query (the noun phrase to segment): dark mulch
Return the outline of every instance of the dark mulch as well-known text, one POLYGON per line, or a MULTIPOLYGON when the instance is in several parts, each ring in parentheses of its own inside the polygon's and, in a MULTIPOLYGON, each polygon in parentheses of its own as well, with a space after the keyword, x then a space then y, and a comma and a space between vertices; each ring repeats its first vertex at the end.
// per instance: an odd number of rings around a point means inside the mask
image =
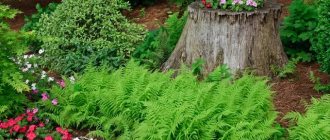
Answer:
POLYGON ((35 7, 38 2, 39 4, 40 2, 41 6, 45 6, 51 2, 59 2, 62 0, 23 0, 19 1, 15 0, 5 0, 1 3, 8 5, 12 8, 20 10, 22 13, 17 15, 14 19, 9 21, 10 24, 12 29, 17 30, 18 30, 23 26, 25 22, 24 20, 24 16, 29 16, 36 12, 36 8, 35 7))
POLYGON ((275 92, 274 103, 276 109, 279 113, 278 121, 282 126, 286 127, 289 125, 288 120, 282 120, 283 116, 289 112, 293 111, 297 112, 304 113, 306 105, 310 103, 311 98, 320 98, 324 93, 319 93, 313 89, 314 85, 309 79, 309 75, 310 71, 314 72, 315 76, 320 77, 323 83, 329 83, 330 79, 329 75, 326 74, 319 71, 319 65, 314 63, 315 64, 307 64, 301 63, 297 65, 297 69, 296 73, 293 77, 285 79, 277 79, 271 82, 273 84, 272 88, 275 92))
POLYGON ((124 11, 124 15, 126 16, 133 21, 139 24, 141 24, 145 26, 148 30, 153 30, 159 28, 165 21, 168 17, 169 14, 179 11, 179 9, 176 5, 168 3, 166 0, 159 0, 161 1, 156 1, 158 2, 151 6, 139 6, 135 8, 131 11, 124 11), (141 13, 145 13, 144 15, 141 13))

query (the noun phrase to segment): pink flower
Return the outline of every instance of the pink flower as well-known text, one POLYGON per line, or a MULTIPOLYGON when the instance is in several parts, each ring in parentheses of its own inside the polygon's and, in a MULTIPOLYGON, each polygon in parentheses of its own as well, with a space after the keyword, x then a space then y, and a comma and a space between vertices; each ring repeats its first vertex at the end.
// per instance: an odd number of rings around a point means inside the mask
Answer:
POLYGON ((25 116, 25 114, 23 114, 15 118, 16 123, 21 121, 25 116))
POLYGON ((65 88, 65 84, 64 80, 60 80, 56 82, 59 84, 61 88, 65 88))
POLYGON ((8 127, 11 127, 15 125, 16 123, 17 122, 13 119, 10 119, 7 121, 8 127))
POLYGON ((253 0, 247 0, 246 5, 250 6, 257 7, 257 3, 253 0))
POLYGON ((238 4, 243 4, 243 1, 241 0, 233 0, 233 4, 232 2, 233 5, 238 4))
POLYGON ((26 136, 28 139, 29 140, 34 140, 36 138, 36 134, 33 132, 28 132, 26 135, 26 136))
POLYGON ((41 94, 42 96, 42 100, 45 101, 49 99, 49 97, 47 93, 43 93, 41 94))
POLYGON ((20 125, 16 124, 17 125, 14 125, 13 129, 12 127, 13 131, 18 132, 20 129, 20 125))
POLYGON ((28 116, 27 119, 28 122, 31 122, 33 120, 33 116, 28 116))
POLYGON ((27 126, 24 126, 20 128, 19 132, 21 133, 25 133, 27 130, 27 126))
POLYGON ((40 127, 44 127, 46 125, 42 122, 40 122, 38 126, 40 127))
POLYGON ((37 126, 35 125, 30 125, 27 131, 30 132, 34 132, 36 130, 37 126))
POLYGON ((54 139, 50 136, 46 136, 44 140, 52 140, 54 139))
POLYGON ((38 112, 38 108, 33 108, 32 113, 35 114, 38 112))
POLYGON ((0 121, 0 129, 7 129, 9 127, 7 123, 3 122, 2 124, 0 121))
POLYGON ((57 99, 53 99, 52 102, 53 105, 57 105, 58 104, 58 100, 57 99))
POLYGON ((220 0, 220 4, 226 4, 226 0, 220 0))

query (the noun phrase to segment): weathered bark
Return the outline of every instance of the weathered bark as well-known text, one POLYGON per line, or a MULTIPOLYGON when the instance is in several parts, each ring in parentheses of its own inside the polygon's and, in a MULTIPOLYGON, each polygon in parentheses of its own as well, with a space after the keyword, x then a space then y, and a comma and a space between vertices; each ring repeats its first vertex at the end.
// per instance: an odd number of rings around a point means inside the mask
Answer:
POLYGON ((165 71, 171 68, 178 69, 182 63, 189 65, 195 62, 196 59, 201 58, 205 61, 203 73, 204 75, 210 72, 221 64, 227 64, 232 71, 235 72, 248 68, 253 70, 257 75, 271 75, 271 65, 282 66, 287 62, 287 58, 284 52, 278 31, 278 21, 281 11, 281 5, 270 1, 268 1, 263 8, 250 12, 232 12, 217 10, 200 8, 197 2, 191 4, 188 8, 189 16, 179 41, 169 59, 162 65, 162 70, 165 71))

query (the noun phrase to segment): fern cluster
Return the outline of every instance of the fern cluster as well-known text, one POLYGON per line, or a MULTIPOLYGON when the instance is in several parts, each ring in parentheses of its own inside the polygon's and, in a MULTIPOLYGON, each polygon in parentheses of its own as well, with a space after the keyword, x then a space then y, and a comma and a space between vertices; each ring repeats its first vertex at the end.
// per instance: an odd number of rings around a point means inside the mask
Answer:
POLYGON ((123 68, 109 74, 107 69, 100 69, 90 68, 82 75, 78 76, 77 82, 69 85, 65 88, 54 87, 51 92, 53 97, 58 99, 58 104, 56 107, 49 102, 41 102, 45 109, 53 112, 44 114, 62 126, 66 127, 87 128, 94 130, 89 133, 90 136, 96 136, 108 139, 181 139, 210 139, 208 138, 225 139, 241 138, 266 139, 275 138, 281 133, 274 127, 276 114, 271 102, 271 93, 267 85, 265 80, 249 75, 245 75, 240 79, 233 82, 229 79, 212 82, 198 81, 192 73, 186 70, 182 70, 176 79, 171 78, 171 73, 164 74, 159 72, 151 72, 131 61, 126 68, 123 68))
POLYGON ((26 40, 28 39, 28 35, 25 33, 12 31, 5 19, 13 18, 18 11, 11 9, 7 6, 3 5, 2 6, 0 2, 0 119, 4 119, 2 118, 16 113, 18 113, 23 110, 21 104, 23 104, 25 100, 24 95, 18 92, 26 91, 30 88, 22 81, 23 77, 17 65, 13 61, 14 57, 23 53, 26 49, 26 40))
POLYGON ((169 16, 169 17, 165 22, 164 26, 162 26, 159 30, 151 31, 150 31, 145 39, 145 41, 140 45, 139 45, 133 54, 134 58, 138 60, 143 64, 147 65, 148 67, 152 69, 156 69, 160 67, 160 65, 164 63, 170 55, 174 49, 180 37, 187 19, 188 13, 186 12, 182 15, 178 14, 180 13, 175 13, 169 16))
POLYGON ((313 99, 312 101, 312 105, 311 105, 307 108, 307 112, 303 115, 299 113, 291 113, 286 116, 287 118, 291 118, 297 124, 295 124, 289 128, 289 133, 290 139, 297 140, 302 140, 300 139, 309 140, 329 140, 330 138, 330 109, 329 111, 330 103, 330 96, 328 95, 324 95, 321 100, 313 99))

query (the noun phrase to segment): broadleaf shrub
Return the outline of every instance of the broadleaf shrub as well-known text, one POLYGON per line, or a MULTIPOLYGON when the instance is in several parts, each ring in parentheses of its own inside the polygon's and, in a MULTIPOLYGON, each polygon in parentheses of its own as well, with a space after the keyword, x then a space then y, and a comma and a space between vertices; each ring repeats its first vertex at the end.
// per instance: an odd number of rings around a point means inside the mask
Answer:
POLYGON ((292 139, 296 140, 300 139, 309 140, 325 140, 330 139, 330 112, 329 108, 330 104, 330 96, 328 95, 324 95, 320 100, 316 99, 312 99, 312 105, 308 106, 307 108, 307 112, 304 114, 296 113, 294 112, 287 115, 286 118, 290 118, 292 119, 290 120, 294 122, 292 125, 289 129, 289 138, 292 139))
POLYGON ((316 55, 318 63, 321 65, 321 70, 325 71, 328 73, 330 73, 330 30, 329 32, 330 26, 330 1, 328 0, 319 0, 317 4, 318 4, 318 17, 319 21, 315 31, 315 37, 312 43, 312 50, 316 52, 316 55))
POLYGON ((125 65, 126 61, 131 57, 131 53, 134 51, 136 44, 139 44, 143 40, 145 32, 142 26, 130 22, 121 14, 120 10, 127 9, 129 8, 129 4, 120 0, 64 0, 51 15, 43 14, 40 20, 40 25, 37 31, 37 35, 41 38, 43 44, 41 47, 46 50, 42 61, 44 65, 52 69, 60 72, 64 74, 69 74, 73 72, 81 72, 90 62, 97 66, 101 64, 106 64, 111 68, 117 68, 120 66, 125 65))
MULTIPOLYGON (((276 113, 271 102, 271 92, 265 80, 251 75, 245 75, 240 79, 233 81, 230 80, 198 81, 194 75, 188 70, 182 69, 176 78, 172 79, 172 73, 151 72, 131 61, 126 67, 109 74, 107 69, 102 69, 88 68, 86 72, 78 77, 76 82, 73 85, 68 82, 67 88, 54 87, 51 92, 50 96, 58 98, 58 106, 51 105, 50 101, 39 103, 52 113, 43 114, 62 126, 68 126, 82 128, 86 127, 96 130, 90 132, 88 135, 102 137, 108 139, 208 139, 216 138, 233 139, 247 138, 254 139, 274 139, 282 134, 274 125, 275 123, 276 113)), ((219 73, 219 77, 223 74, 219 73)))

